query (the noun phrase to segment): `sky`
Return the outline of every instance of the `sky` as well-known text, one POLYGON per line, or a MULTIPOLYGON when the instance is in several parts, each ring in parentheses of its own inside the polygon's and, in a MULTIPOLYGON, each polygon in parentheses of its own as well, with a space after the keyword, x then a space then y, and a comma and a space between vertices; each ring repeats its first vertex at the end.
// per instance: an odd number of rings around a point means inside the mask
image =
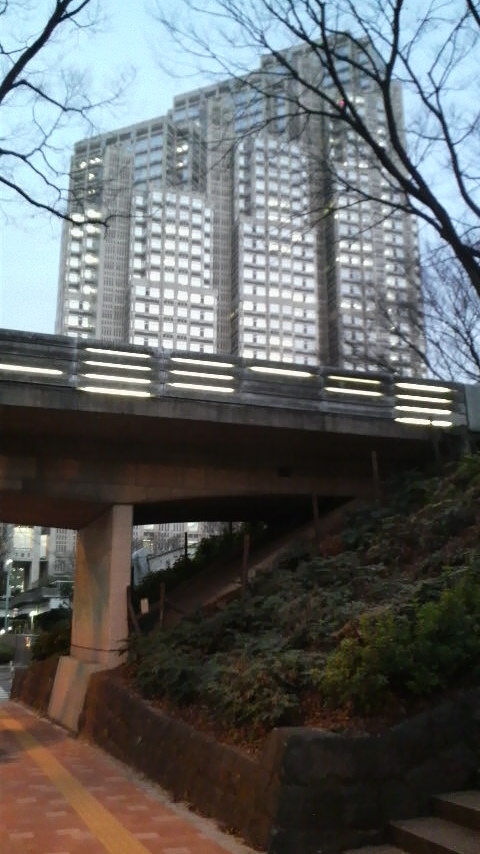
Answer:
MULTIPOLYGON (((98 133, 162 115, 171 107, 174 95, 197 87, 203 81, 191 75, 175 77, 162 70, 158 57, 167 54, 171 65, 175 49, 159 25, 152 20, 141 0, 130 3, 120 3, 116 0, 103 0, 102 7, 108 18, 100 33, 85 33, 79 38, 74 57, 75 65, 88 68, 93 86, 100 89, 104 80, 113 78, 123 70, 135 69, 135 80, 128 85, 118 105, 105 111, 95 124, 98 133)), ((0 328, 49 333, 54 333, 61 236, 61 222, 47 214, 30 209, 25 203, 8 205, 6 219, 0 219, 0 328)), ((87 135, 73 126, 63 131, 62 144, 67 164, 75 142, 87 135)), ((164 8, 175 7, 175 0, 164 0, 164 8)))

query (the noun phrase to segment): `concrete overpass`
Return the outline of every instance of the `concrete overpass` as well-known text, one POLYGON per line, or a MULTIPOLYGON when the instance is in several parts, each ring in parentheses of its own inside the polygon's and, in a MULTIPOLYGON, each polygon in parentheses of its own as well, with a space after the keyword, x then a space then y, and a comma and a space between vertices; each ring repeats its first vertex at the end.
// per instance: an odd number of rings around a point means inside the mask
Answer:
POLYGON ((75 528, 79 530, 72 643, 73 659, 97 666, 116 665, 119 642, 127 635, 125 589, 129 580, 131 523, 185 519, 234 519, 261 518, 328 500, 373 494, 380 479, 396 470, 424 464, 444 442, 463 438, 476 417, 475 394, 461 385, 329 369, 265 363, 215 355, 172 353, 52 336, 0 331, 0 520, 10 522, 75 528))
POLYGON ((188 519, 237 519, 277 512, 282 503, 290 505, 317 497, 344 497, 372 492, 374 469, 383 477, 400 467, 421 464, 445 434, 459 434, 467 428, 467 411, 463 386, 324 369, 269 364, 201 354, 166 354, 129 347, 114 350, 104 344, 61 337, 0 331, 0 518, 5 521, 81 529, 114 504, 132 505, 134 523, 188 519))

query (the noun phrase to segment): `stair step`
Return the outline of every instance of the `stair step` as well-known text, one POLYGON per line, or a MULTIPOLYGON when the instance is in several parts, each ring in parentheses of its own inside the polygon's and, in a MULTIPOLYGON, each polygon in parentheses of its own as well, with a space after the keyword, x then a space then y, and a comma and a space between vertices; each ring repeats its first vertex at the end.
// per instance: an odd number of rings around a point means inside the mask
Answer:
POLYGON ((443 818, 470 828, 480 830, 480 791, 461 791, 451 793, 444 795, 435 797, 433 801, 436 814, 443 818))
POLYGON ((441 818, 426 817, 402 821, 395 821, 390 824, 390 834, 392 842, 411 854, 480 854, 480 832, 467 827, 463 827, 441 818))

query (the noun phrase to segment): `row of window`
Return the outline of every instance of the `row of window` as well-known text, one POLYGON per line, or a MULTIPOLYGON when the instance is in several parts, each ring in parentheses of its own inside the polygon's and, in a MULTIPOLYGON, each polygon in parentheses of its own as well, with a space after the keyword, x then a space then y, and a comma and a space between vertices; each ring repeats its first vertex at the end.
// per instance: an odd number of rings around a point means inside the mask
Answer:
MULTIPOLYGON (((176 292, 172 289, 165 289, 164 294, 165 305, 171 300, 180 303, 202 306, 214 306, 215 302, 215 297, 211 294, 203 294, 195 292, 178 291, 176 292)), ((158 302, 152 303, 136 300, 134 306, 135 312, 143 313, 154 306, 158 307, 158 302)))
POLYGON ((283 264, 288 258, 292 256, 296 259, 301 258, 307 261, 314 261, 314 250, 312 246, 305 246, 299 243, 289 244, 280 244, 276 241, 270 241, 266 249, 257 246, 254 252, 244 249, 242 257, 245 264, 255 264, 259 266, 265 266, 266 259, 271 260, 271 259, 280 258, 283 264))
POLYGON ((209 268, 205 268, 201 271, 201 267, 198 267, 198 272, 202 272, 202 276, 196 275, 192 272, 183 272, 183 270, 189 271, 193 265, 185 265, 177 271, 170 271, 166 269, 162 272, 159 270, 150 270, 145 276, 145 267, 139 267, 133 274, 134 279, 139 278, 143 279, 148 278, 149 281, 159 283, 162 281, 166 283, 172 284, 176 283, 183 286, 210 286, 210 272, 209 268))
MULTIPOLYGON (((210 228, 210 222, 206 221, 203 228, 183 225, 177 226, 172 223, 167 223, 162 230, 156 223, 156 227, 151 229, 152 235, 150 239, 149 244, 152 249, 162 249, 162 244, 161 235, 175 235, 176 240, 172 240, 166 237, 166 241, 174 246, 179 242, 178 238, 184 237, 189 239, 184 242, 188 245, 197 243, 204 246, 209 246, 211 229, 210 228)), ((135 224, 134 231, 135 244, 138 244, 139 251, 142 251, 143 242, 147 239, 148 233, 144 224, 135 224)))
POLYGON ((191 309, 187 313, 187 310, 178 306, 176 307, 172 305, 164 305, 163 310, 163 317, 188 317, 193 320, 200 320, 207 323, 213 324, 214 320, 214 315, 213 311, 195 309, 191 309))
POLYGON ((214 339, 215 335, 213 327, 202 326, 190 323, 182 322, 176 322, 175 324, 171 321, 165 320, 162 325, 157 321, 150 320, 146 321, 140 318, 135 318, 133 325, 135 331, 145 330, 151 332, 159 332, 160 328, 166 333, 174 334, 178 336, 185 335, 189 335, 198 338, 214 339))
MULTIPOLYGON (((174 268, 178 270, 179 274, 183 273, 188 276, 188 272, 199 273, 203 271, 208 275, 210 267, 210 258, 208 257, 201 260, 197 260, 179 257, 179 258, 166 257, 162 259, 158 256, 153 255, 147 262, 142 259, 135 258, 133 262, 133 271, 141 271, 147 269, 154 270, 155 268, 159 271, 167 268, 174 268)), ((162 279, 159 272, 155 280, 159 281, 162 279)))
MULTIPOLYGON (((313 278, 298 276, 293 276, 285 273, 282 278, 277 272, 271 271, 268 277, 269 282, 274 284, 268 288, 268 296, 272 299, 280 298, 297 301, 302 301, 303 298, 299 297, 295 300, 295 295, 304 291, 315 292, 315 281, 313 278), (283 286, 281 290, 277 286, 280 282, 281 277, 283 286)), ((266 288, 255 283, 251 284, 248 277, 244 275, 242 291, 244 296, 249 296, 266 297, 266 288)))
POLYGON ((267 330, 267 324, 270 332, 274 331, 284 334, 291 334, 294 332, 302 337, 315 337, 316 333, 315 325, 307 324, 306 326, 302 324, 294 323, 289 319, 285 317, 281 318, 276 318, 270 317, 268 318, 244 316, 242 319, 242 328, 246 330, 259 329, 267 330), (303 330, 307 328, 307 333, 303 330), (300 331, 297 330, 300 325, 300 331))
POLYGON ((284 324, 281 329, 276 330, 277 334, 272 334, 268 336, 268 343, 266 334, 258 333, 254 333, 246 329, 243 334, 243 340, 246 342, 253 342, 261 344, 269 343, 273 346, 281 344, 284 346, 292 346, 292 340, 299 342, 303 342, 309 339, 315 339, 316 335, 316 331, 315 326, 305 326, 295 323, 292 331, 292 324, 284 324), (289 337, 281 337, 280 332, 285 336, 289 337), (291 337, 294 332, 294 339, 291 337))
POLYGON ((243 358, 273 361, 311 366, 317 365, 317 358, 316 354, 312 355, 304 354, 289 350, 279 351, 281 350, 269 350, 247 347, 242 347, 240 354, 243 358))

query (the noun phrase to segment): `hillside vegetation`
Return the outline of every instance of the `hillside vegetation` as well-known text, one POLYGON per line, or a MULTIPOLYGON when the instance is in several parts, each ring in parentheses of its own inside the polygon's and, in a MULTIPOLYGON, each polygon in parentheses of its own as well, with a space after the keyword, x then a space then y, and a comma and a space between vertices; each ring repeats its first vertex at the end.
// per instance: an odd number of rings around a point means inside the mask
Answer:
POLYGON ((210 614, 199 613, 171 629, 158 629, 144 637, 133 636, 129 642, 130 673, 144 697, 173 705, 183 716, 198 718, 224 730, 261 733, 277 725, 346 720, 353 716, 394 718, 454 688, 479 682, 480 672, 480 455, 468 456, 434 478, 411 474, 389 491, 389 497, 349 517, 340 533, 323 541, 319 554, 313 557, 300 548, 267 573, 258 576, 243 597, 210 614))

